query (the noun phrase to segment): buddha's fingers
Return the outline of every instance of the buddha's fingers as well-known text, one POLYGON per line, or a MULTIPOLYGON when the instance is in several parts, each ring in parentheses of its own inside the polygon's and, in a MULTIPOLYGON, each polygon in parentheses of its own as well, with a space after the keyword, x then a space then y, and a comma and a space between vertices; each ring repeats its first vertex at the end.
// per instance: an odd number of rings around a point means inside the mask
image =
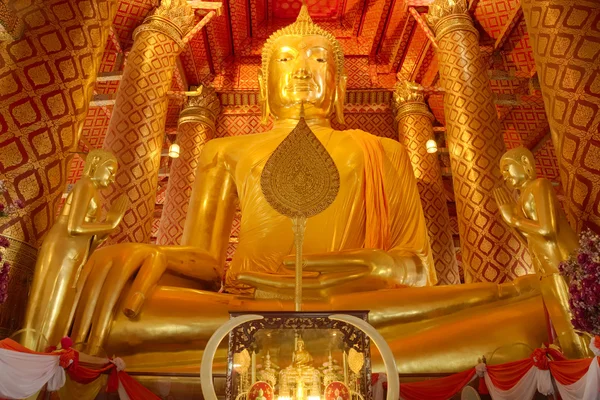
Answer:
POLYGON ((89 344, 91 348, 100 348, 103 344, 109 332, 109 328, 113 318, 117 303, 121 297, 125 285, 144 263, 145 259, 153 255, 144 253, 132 254, 128 256, 123 265, 119 265, 112 269, 104 284, 104 288, 97 302, 93 316, 93 322, 90 333, 89 344), (143 254, 146 257, 139 257, 143 254))
POLYGON ((83 274, 78 285, 78 291, 79 301, 75 302, 74 306, 78 310, 74 313, 75 319, 72 331, 73 340, 77 343, 87 341, 87 337, 90 329, 95 307, 105 282, 107 276, 113 265, 112 259, 103 258, 98 255, 101 253, 95 253, 85 266, 90 269, 83 274))
POLYGON ((145 258, 141 267, 133 283, 130 291, 124 304, 123 313, 129 318, 135 318, 141 310, 144 302, 150 290, 155 287, 161 277, 166 270, 167 266, 167 257, 162 253, 156 251, 145 258))
POLYGON ((507 194, 506 193, 503 189, 504 188, 494 188, 493 191, 498 206, 501 206, 509 203, 507 194))

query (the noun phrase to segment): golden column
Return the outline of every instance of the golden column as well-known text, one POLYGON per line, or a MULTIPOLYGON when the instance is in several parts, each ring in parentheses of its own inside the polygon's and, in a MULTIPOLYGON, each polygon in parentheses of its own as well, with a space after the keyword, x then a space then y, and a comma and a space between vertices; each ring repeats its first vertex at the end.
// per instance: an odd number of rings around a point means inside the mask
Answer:
POLYGON ((4 31, 0 43, 0 180, 4 180, 8 191, 0 203, 17 200, 23 202, 23 208, 0 220, 0 234, 8 236, 11 246, 4 258, 12 264, 7 302, 0 306, 0 339, 21 326, 26 301, 33 274, 37 250, 44 236, 54 223, 58 206, 65 189, 70 160, 77 147, 81 130, 93 92, 93 87, 111 24, 117 9, 117 0, 35 0, 24 2, 9 2, 1 7, 4 31))
POLYGON ((443 186, 441 170, 437 155, 428 153, 426 147, 427 141, 434 138, 432 123, 434 118, 424 101, 424 96, 416 90, 418 86, 407 81, 399 81, 395 87, 393 99, 400 140, 408 151, 417 182, 420 197, 426 221, 439 284, 460 284, 460 278, 450 224, 450 219, 443 186))
POLYGON ((202 87, 199 96, 190 97, 179 118, 177 138, 176 142, 180 147, 180 156, 174 159, 171 166, 168 185, 157 237, 157 243, 167 245, 178 245, 181 241, 189 202, 192 191, 192 186, 195 179, 198 162, 202 149, 207 141, 213 138, 215 131, 215 122, 220 110, 220 102, 213 88, 202 87))
POLYGON ((445 91, 444 106, 447 139, 451 160, 465 278, 466 282, 490 281, 502 282, 533 271, 527 247, 502 220, 491 190, 502 181, 499 165, 500 158, 506 150, 495 107, 486 69, 480 57, 479 36, 468 13, 466 0, 435 0, 430 6, 427 18, 434 30, 438 44, 437 52, 441 82, 445 91))
POLYGON ((598 47, 600 42, 600 2, 596 0, 523 0, 522 5, 541 87, 553 142, 559 162, 561 179, 566 197, 566 210, 570 224, 578 231, 589 227, 600 234, 600 51, 598 47))
POLYGON ((148 242, 150 238, 161 153, 163 144, 168 101, 167 93, 170 87, 178 54, 184 49, 182 39, 190 29, 194 16, 193 11, 185 0, 175 0, 168 2, 164 1, 133 33, 134 43, 128 57, 103 148, 116 155, 119 164, 114 191, 106 195, 107 204, 111 204, 123 192, 130 198, 131 206, 124 216, 123 221, 108 241, 114 243, 126 241, 135 242, 148 242))

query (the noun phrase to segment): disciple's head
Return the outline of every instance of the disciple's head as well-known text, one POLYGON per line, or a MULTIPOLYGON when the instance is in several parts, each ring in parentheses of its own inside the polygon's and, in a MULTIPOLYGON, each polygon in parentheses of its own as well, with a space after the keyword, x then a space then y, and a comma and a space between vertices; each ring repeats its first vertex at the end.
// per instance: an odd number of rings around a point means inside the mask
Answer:
POLYGON ((114 182, 118 164, 115 156, 111 153, 107 151, 99 149, 94 149, 87 154, 83 175, 91 178, 97 186, 106 187, 114 182))
POLYGON ((527 149, 523 147, 517 147, 506 152, 502 157, 500 161, 500 167, 502 175, 509 188, 516 189, 520 188, 528 181, 536 178, 534 155, 527 149))

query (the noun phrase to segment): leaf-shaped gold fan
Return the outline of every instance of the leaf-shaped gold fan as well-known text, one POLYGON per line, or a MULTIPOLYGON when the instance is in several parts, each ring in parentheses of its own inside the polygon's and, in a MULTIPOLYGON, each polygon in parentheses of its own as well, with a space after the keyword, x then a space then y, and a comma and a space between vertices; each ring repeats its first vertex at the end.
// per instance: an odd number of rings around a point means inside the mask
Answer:
POLYGON ((286 138, 282 141, 269 158, 263 170, 261 178, 261 188, 268 203, 278 212, 291 218, 301 217, 308 218, 318 214, 323 211, 333 203, 339 190, 339 172, 333 160, 325 148, 311 130, 302 117, 298 124, 286 138))
POLYGON ((266 163, 261 176, 261 185, 262 191, 268 203, 278 212, 292 219, 295 236, 296 252, 296 280, 295 295, 296 311, 300 311, 301 307, 302 287, 302 246, 307 218, 314 216, 323 211, 333 203, 339 191, 340 180, 338 170, 333 160, 325 148, 311 130, 302 115, 297 125, 272 153, 266 163))

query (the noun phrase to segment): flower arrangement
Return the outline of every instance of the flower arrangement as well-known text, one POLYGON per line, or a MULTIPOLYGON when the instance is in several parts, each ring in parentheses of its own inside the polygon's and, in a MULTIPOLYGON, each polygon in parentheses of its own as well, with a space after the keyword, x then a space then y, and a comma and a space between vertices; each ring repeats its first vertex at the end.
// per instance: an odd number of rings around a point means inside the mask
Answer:
MULTIPOLYGON (((10 244, 9 240, 5 237, 0 235, 0 304, 4 303, 8 296, 9 273, 11 266, 9 262, 5 260, 6 250, 9 248, 10 244)), ((9 216, 11 214, 18 208, 22 208, 23 204, 19 199, 15 203, 8 205, 0 202, 0 218, 9 216)), ((6 194, 7 190, 4 181, 0 179, 0 195, 6 194)))
POLYGON ((566 278, 569 285, 569 303, 571 311, 573 315, 572 322, 574 329, 582 331, 594 335, 600 335, 600 236, 588 230, 581 233, 579 242, 580 246, 579 250, 568 259, 560 264, 559 269, 562 275, 566 278))

